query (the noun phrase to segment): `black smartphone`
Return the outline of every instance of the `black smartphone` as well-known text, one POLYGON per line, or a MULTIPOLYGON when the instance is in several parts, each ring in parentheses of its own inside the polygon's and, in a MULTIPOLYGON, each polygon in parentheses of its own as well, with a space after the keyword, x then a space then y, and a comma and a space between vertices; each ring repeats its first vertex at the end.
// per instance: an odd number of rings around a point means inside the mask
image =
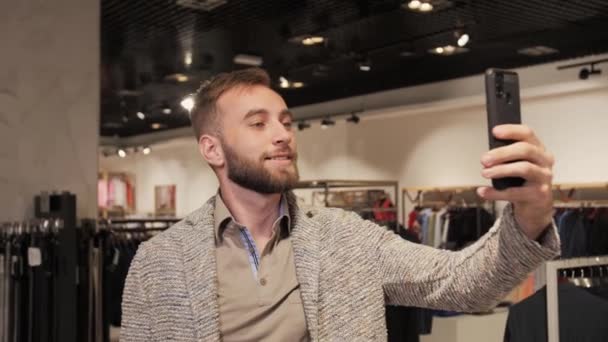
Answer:
MULTIPOLYGON (((516 141, 496 139, 492 133, 493 127, 504 124, 521 124, 520 102, 518 74, 511 71, 496 69, 488 69, 485 74, 485 82, 488 129, 489 144, 490 150, 514 143, 516 141)), ((502 178, 492 179, 493 187, 498 190, 503 190, 512 187, 516 187, 523 186, 525 179, 518 177, 508 177, 502 178)))

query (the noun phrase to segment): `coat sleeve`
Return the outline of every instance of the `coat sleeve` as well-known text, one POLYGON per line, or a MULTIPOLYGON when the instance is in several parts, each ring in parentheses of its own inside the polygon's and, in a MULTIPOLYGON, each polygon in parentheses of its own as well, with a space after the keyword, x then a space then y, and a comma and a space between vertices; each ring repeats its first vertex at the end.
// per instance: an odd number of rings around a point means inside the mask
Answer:
POLYGON ((514 217, 512 204, 509 204, 489 232, 469 247, 457 252, 438 249, 405 241, 394 233, 372 223, 363 223, 353 224, 358 243, 363 246, 362 251, 370 262, 373 270, 381 280, 388 304, 420 307, 469 312, 492 308, 542 263, 559 255, 560 249, 559 237, 554 223, 543 235, 539 242, 530 240, 520 229, 514 217))
POLYGON ((144 248, 145 244, 142 244, 139 249, 130 266, 125 283, 122 300, 122 316, 120 338, 120 342, 138 342, 151 341, 151 320, 146 291, 142 279, 142 259, 144 259, 144 248))

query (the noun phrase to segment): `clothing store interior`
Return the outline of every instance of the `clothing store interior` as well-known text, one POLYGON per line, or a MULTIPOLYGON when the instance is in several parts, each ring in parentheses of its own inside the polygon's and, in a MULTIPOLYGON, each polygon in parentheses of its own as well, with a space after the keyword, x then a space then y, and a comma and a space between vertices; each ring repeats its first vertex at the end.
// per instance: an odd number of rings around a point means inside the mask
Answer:
MULTIPOLYGON (((608 26, 607 0, 305 0, 301 1, 187 0, 65 0, 59 1, 0 2, 1 67, 0 72, 0 342, 104 342, 120 340, 124 284, 139 246, 162 234, 219 193, 218 178, 203 156, 190 121, 199 86, 219 74, 256 67, 267 71, 271 89, 283 99, 294 117, 289 128, 297 142, 299 181, 291 186, 299 207, 336 207, 377 224, 369 229, 388 230, 411 243, 459 253, 493 230, 509 202, 482 198, 477 187, 492 186, 492 180, 482 176, 481 157, 491 149, 489 132, 496 96, 510 105, 505 123, 520 123, 530 128, 555 159, 551 187, 554 228, 562 254, 539 265, 493 307, 475 312, 411 306, 384 306, 386 334, 375 340, 411 342, 572 341, 608 341, 608 26), (509 97, 494 91, 491 75, 503 72, 512 87, 509 97)), ((194 336, 179 341, 212 340, 194 336)), ((475 298, 475 289, 460 289, 475 298)), ((153 317, 153 324, 169 317, 153 317)), ((340 318, 319 316, 319 320, 340 318)))

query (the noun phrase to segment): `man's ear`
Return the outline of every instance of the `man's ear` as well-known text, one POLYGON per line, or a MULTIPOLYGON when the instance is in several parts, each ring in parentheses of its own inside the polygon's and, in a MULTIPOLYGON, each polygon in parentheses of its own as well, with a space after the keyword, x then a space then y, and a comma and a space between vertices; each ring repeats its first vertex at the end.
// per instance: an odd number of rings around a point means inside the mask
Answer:
POLYGON ((222 147, 218 138, 210 135, 205 134, 200 137, 198 144, 199 151, 208 164, 214 167, 220 167, 224 165, 224 155, 222 147))

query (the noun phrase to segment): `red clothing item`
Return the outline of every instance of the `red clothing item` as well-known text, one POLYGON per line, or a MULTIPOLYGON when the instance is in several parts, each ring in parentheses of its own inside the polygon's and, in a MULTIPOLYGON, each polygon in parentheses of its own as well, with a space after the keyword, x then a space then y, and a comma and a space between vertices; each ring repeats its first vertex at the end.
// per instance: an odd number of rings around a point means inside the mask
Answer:
POLYGON ((409 214, 408 219, 408 226, 407 224, 408 229, 411 228, 413 228, 415 221, 416 223, 418 213, 416 210, 412 210, 409 214))

